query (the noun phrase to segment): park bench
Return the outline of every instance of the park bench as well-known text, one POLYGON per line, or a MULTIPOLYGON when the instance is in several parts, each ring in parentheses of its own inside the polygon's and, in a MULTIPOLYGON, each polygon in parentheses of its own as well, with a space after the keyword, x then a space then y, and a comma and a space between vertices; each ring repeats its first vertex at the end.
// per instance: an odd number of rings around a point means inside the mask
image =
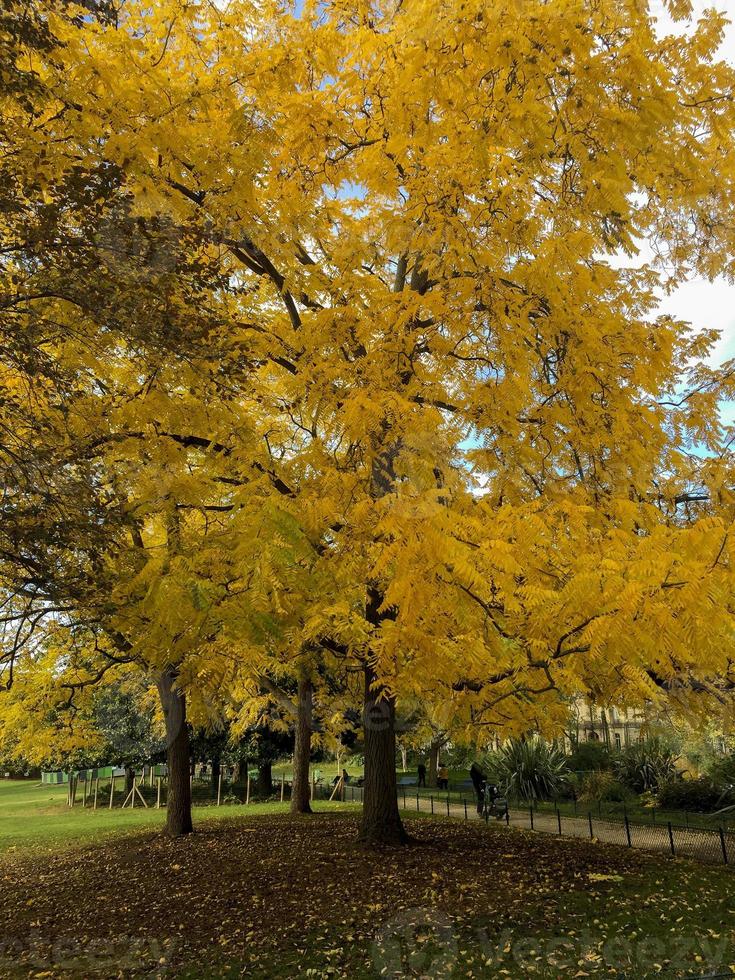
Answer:
POLYGON ((417 784, 417 776, 404 776, 398 779, 398 787, 412 786, 417 784))

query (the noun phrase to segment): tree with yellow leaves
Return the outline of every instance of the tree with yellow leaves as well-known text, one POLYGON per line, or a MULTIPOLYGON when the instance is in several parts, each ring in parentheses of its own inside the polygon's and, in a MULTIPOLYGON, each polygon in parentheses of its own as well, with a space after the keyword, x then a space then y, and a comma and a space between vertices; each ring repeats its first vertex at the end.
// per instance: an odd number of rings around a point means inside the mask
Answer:
MULTIPOLYGON (((711 12, 682 37, 659 36, 647 5, 636 0, 475 3, 307 2, 297 16, 276 3, 127 2, 115 20, 70 20, 38 0, 45 22, 62 44, 41 72, 52 99, 43 113, 44 139, 51 149, 32 194, 47 195, 61 172, 116 172, 135 218, 187 229, 228 289, 227 316, 206 335, 183 332, 169 348, 196 361, 204 351, 215 377, 251 404, 246 470, 256 464, 269 499, 280 500, 343 593, 329 593, 304 622, 300 642, 338 650, 345 666, 363 673, 366 771, 362 837, 367 843, 404 840, 395 794, 395 697, 451 697, 470 720, 511 732, 560 720, 564 696, 581 690, 630 703, 681 687, 719 689, 731 682, 731 456, 716 406, 731 390, 731 366, 712 371, 704 363, 715 336, 692 334, 685 324, 655 316, 657 288, 670 289, 693 273, 732 275, 734 70, 716 59, 723 18, 711 12), (248 347, 245 358, 233 354, 234 337, 248 347)), ((201 452, 201 472, 189 485, 198 506, 233 506, 206 498, 213 478, 241 481, 243 471, 226 438, 214 437, 208 413, 192 412, 185 429, 165 430, 201 452)), ((41 151, 19 134, 27 161, 41 151)), ((122 330, 146 332, 146 323, 130 322, 122 330)))

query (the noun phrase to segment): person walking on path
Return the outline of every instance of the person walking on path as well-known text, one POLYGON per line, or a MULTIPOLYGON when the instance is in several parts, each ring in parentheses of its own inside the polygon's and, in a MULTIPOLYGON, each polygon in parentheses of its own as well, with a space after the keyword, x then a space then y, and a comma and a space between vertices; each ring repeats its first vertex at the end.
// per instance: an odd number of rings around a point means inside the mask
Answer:
POLYGON ((485 774, 479 765, 474 761, 470 769, 470 776, 477 798, 477 810, 478 814, 482 814, 482 810, 484 801, 484 793, 487 780, 485 774))
POLYGON ((426 787, 426 767, 423 763, 419 763, 417 767, 418 779, 418 787, 426 787))

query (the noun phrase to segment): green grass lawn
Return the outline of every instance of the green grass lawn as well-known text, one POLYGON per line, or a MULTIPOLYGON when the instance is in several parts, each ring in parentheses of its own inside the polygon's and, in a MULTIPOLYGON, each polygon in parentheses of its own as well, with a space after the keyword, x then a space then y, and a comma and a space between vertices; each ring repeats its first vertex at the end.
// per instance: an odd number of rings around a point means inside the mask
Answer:
MULTIPOLYGON (((50 851, 104 841, 105 837, 161 827, 165 824, 165 809, 145 808, 139 804, 133 809, 108 808, 108 791, 98 797, 98 810, 93 810, 90 803, 83 809, 79 793, 74 809, 67 806, 67 786, 43 785, 30 781, 0 780, 0 854, 44 850, 50 851)), ((246 809, 249 815, 287 811, 288 806, 275 803, 253 803, 246 808, 241 804, 199 807, 194 807, 194 820, 220 820, 242 815, 246 809)), ((117 797, 119 802, 123 793, 119 790, 117 797)), ((340 804, 331 804, 330 808, 339 808, 340 804)), ((322 808, 328 804, 318 803, 322 808)))

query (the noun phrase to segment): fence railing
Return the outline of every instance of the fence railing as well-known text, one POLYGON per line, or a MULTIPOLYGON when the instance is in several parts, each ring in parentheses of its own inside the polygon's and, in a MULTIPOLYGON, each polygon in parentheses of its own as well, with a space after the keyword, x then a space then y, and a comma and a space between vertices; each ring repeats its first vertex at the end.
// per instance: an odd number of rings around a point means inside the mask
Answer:
MULTIPOLYGON (((559 836, 593 840, 650 851, 670 856, 692 858, 703 861, 728 865, 735 862, 735 832, 722 824, 712 828, 695 827, 666 820, 657 822, 641 820, 624 813, 617 820, 608 815, 600 816, 592 807, 584 810, 580 804, 576 813, 563 812, 558 806, 544 807, 511 805, 493 817, 478 814, 475 797, 464 797, 458 801, 449 794, 424 795, 417 792, 411 793, 408 787, 398 787, 399 806, 404 810, 469 820, 492 819, 508 826, 559 836)), ((346 784, 341 800, 362 803, 362 787, 346 784)))
MULTIPOLYGON (((491 816, 479 813, 475 797, 444 793, 426 795, 409 787, 398 786, 398 804, 404 810, 468 820, 492 819, 517 828, 566 837, 595 840, 675 856, 687 857, 719 864, 735 864, 735 831, 723 824, 711 828, 697 827, 668 820, 643 820, 625 812, 617 819, 608 814, 602 815, 592 807, 583 810, 581 803, 572 813, 556 805, 528 806, 512 805, 491 816)), ((336 784, 332 782, 314 781, 311 786, 311 798, 361 804, 363 800, 363 787, 355 783, 336 784)), ((283 778, 274 782, 274 794, 282 800, 290 799, 292 785, 283 778)), ((165 805, 167 794, 161 792, 162 777, 156 777, 157 791, 149 803, 158 806, 165 805)), ((218 806, 233 789, 220 781, 215 797, 218 806)), ((88 790, 83 780, 82 806, 93 803, 92 788, 88 790)), ((251 800, 249 779, 247 785, 238 796, 244 804, 251 800)), ((74 806, 76 780, 72 780, 69 803, 74 806)), ((151 795, 153 779, 148 788, 142 780, 139 787, 151 795)), ((94 804, 96 809, 98 791, 94 788, 94 804)), ((111 779, 113 794, 116 789, 111 779)), ((107 806, 114 805, 111 798, 107 806)))
POLYGON ((591 810, 573 815, 562 813, 560 809, 542 810, 530 807, 526 809, 510 808, 505 817, 507 823, 536 831, 571 837, 586 838, 676 856, 682 856, 715 863, 728 864, 735 859, 735 833, 721 824, 710 829, 683 825, 669 821, 654 823, 633 819, 625 814, 618 820, 599 816, 591 810))

